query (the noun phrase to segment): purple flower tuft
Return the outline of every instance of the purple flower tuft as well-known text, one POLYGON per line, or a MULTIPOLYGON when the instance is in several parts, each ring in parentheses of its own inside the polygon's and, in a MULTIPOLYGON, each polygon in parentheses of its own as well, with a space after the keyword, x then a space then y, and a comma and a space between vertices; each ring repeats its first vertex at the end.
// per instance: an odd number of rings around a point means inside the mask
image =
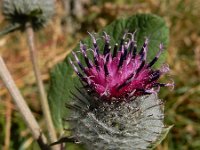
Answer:
POLYGON ((103 38, 105 42, 104 47, 102 54, 99 52, 101 51, 98 46, 96 38, 91 34, 89 33, 92 39, 93 43, 93 48, 91 49, 93 53, 93 61, 88 58, 87 51, 87 46, 80 42, 80 51, 84 58, 85 62, 85 66, 81 63, 76 54, 77 53, 72 52, 79 68, 79 70, 70 58, 70 62, 79 77, 88 87, 98 95, 104 100, 108 101, 129 99, 129 97, 146 95, 147 94, 157 93, 161 87, 166 86, 172 86, 173 88, 173 83, 159 83, 158 80, 160 76, 169 71, 169 67, 167 65, 163 65, 159 70, 152 69, 152 66, 155 64, 163 50, 163 45, 161 44, 159 45, 159 49, 155 57, 149 62, 146 61, 148 48, 149 39, 146 38, 142 47, 140 51, 137 54, 137 47, 135 39, 134 40, 135 33, 125 33, 122 38, 120 44, 116 44, 111 52, 110 40, 110 36, 105 32, 103 38))

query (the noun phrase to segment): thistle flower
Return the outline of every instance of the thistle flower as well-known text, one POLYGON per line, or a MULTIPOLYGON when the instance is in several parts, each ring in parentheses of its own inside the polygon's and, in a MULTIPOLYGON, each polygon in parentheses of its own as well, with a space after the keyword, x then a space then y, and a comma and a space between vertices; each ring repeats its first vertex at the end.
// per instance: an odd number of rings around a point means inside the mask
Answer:
POLYGON ((80 43, 80 51, 86 65, 84 66, 80 61, 75 52, 72 52, 76 61, 77 65, 70 59, 70 62, 81 81, 84 87, 76 87, 77 92, 72 94, 73 102, 65 106, 71 110, 70 117, 66 118, 72 128, 68 129, 72 131, 72 138, 80 142, 84 143, 89 150, 117 150, 129 150, 148 149, 154 147, 154 145, 161 137, 165 127, 163 122, 164 118, 164 113, 163 102, 157 97, 157 93, 162 86, 173 86, 173 83, 159 83, 158 80, 161 75, 169 71, 168 66, 164 65, 158 71, 151 68, 155 64, 163 50, 163 45, 160 44, 158 52, 153 60, 149 62, 146 62, 147 53, 149 41, 147 37, 141 49, 137 54, 137 48, 135 38, 134 40, 135 33, 125 33, 121 40, 120 44, 115 44, 115 45, 111 54, 110 37, 105 31, 103 38, 105 42, 103 53, 101 54, 95 37, 90 33, 93 43, 93 47, 91 50, 93 55, 93 61, 89 59, 87 51, 89 49, 82 43, 80 43))
POLYGON ((169 67, 167 65, 163 65, 160 70, 155 70, 150 68, 155 64, 163 50, 163 46, 164 45, 160 44, 158 52, 153 60, 147 63, 146 61, 148 48, 149 39, 146 38, 141 50, 137 54, 137 49, 136 42, 134 39, 134 33, 125 33, 121 41, 119 47, 116 43, 113 50, 113 53, 111 53, 110 38, 108 34, 105 31, 103 36, 105 43, 104 47, 103 54, 100 54, 96 39, 92 34, 90 34, 92 38, 94 47, 91 49, 93 53, 94 63, 88 58, 86 45, 80 43, 80 50, 85 60, 86 66, 85 68, 76 55, 76 53, 72 52, 77 63, 80 69, 80 72, 75 64, 70 60, 70 64, 71 63, 75 71, 81 80, 93 91, 99 95, 101 99, 109 101, 118 100, 123 100, 127 101, 134 96, 139 96, 159 92, 160 87, 167 86, 173 86, 173 84, 165 84, 157 82, 160 76, 165 73, 169 71, 169 67), (125 41, 128 34, 130 37, 127 42, 125 41))
POLYGON ((23 28, 27 22, 30 22, 35 30, 40 28, 44 26, 47 21, 51 18, 54 12, 54 0, 3 0, 2 6, 2 10, 5 17, 5 18, 13 24, 20 24, 22 29, 24 29, 23 28))

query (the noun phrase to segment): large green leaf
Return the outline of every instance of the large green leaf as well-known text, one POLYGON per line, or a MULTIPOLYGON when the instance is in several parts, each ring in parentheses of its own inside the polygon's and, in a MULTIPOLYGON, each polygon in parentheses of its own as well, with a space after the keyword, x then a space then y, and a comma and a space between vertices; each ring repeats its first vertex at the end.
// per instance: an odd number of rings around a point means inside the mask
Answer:
MULTIPOLYGON (((118 44, 120 40, 125 31, 133 32, 137 29, 136 37, 138 49, 140 49, 144 41, 145 37, 149 37, 150 41, 149 46, 148 55, 147 59, 149 60, 153 59, 159 48, 159 43, 163 43, 166 48, 169 40, 169 31, 163 19, 157 16, 150 14, 139 14, 128 18, 122 19, 117 20, 112 23, 106 27, 100 32, 95 36, 101 37, 104 30, 110 35, 111 39, 111 44, 113 45, 117 42, 118 44)), ((73 91, 75 83, 77 79, 72 68, 67 59, 69 57, 71 57, 71 53, 64 61, 59 64, 55 66, 51 73, 51 82, 49 91, 48 96, 52 115, 54 122, 58 129, 62 129, 62 118, 66 116, 67 112, 66 113, 65 103, 70 100, 70 91, 73 91)), ((166 50, 162 55, 157 63, 157 67, 164 62, 166 54, 166 50)), ((92 47, 92 45, 90 37, 88 37, 83 41, 88 47, 92 47)), ((97 40, 101 50, 103 45, 102 40, 97 40)), ((75 51, 79 50, 79 46, 75 47, 75 51)), ((82 57, 78 56, 82 62, 82 57)))

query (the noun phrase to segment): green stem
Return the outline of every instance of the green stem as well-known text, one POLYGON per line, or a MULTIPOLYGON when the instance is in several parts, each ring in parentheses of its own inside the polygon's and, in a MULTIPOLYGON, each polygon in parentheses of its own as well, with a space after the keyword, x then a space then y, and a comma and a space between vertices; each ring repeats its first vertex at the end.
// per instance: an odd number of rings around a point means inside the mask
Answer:
POLYGON ((5 28, 1 31, 0 32, 0 37, 5 35, 11 32, 13 32, 21 27, 20 24, 11 24, 5 28))

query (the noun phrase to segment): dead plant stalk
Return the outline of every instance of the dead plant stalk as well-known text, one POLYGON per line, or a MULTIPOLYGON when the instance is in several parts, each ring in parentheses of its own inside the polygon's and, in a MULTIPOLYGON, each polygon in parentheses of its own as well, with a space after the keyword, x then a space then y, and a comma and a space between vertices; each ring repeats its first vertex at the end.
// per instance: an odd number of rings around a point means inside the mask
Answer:
POLYGON ((49 134, 50 142, 54 142, 57 141, 57 137, 56 135, 55 128, 54 128, 51 116, 49 107, 45 90, 43 82, 42 83, 41 72, 40 74, 37 58, 37 51, 34 42, 34 32, 32 27, 30 23, 27 23, 26 26, 27 44, 28 42, 29 49, 31 60, 33 67, 34 72, 36 79, 37 85, 39 89, 40 97, 41 102, 42 110, 43 111, 46 122, 47 128, 49 134))
POLYGON ((39 126, 36 120, 30 110, 26 102, 22 96, 19 90, 14 82, 14 81, 7 68, 4 62, 2 57, 0 55, 0 76, 3 82, 7 88, 12 97, 13 100, 17 106, 21 114, 22 115, 25 122, 31 131, 32 134, 35 140, 37 140, 38 143, 41 148, 42 149, 47 150, 49 149, 46 142, 46 138, 42 132, 42 131, 39 126))

